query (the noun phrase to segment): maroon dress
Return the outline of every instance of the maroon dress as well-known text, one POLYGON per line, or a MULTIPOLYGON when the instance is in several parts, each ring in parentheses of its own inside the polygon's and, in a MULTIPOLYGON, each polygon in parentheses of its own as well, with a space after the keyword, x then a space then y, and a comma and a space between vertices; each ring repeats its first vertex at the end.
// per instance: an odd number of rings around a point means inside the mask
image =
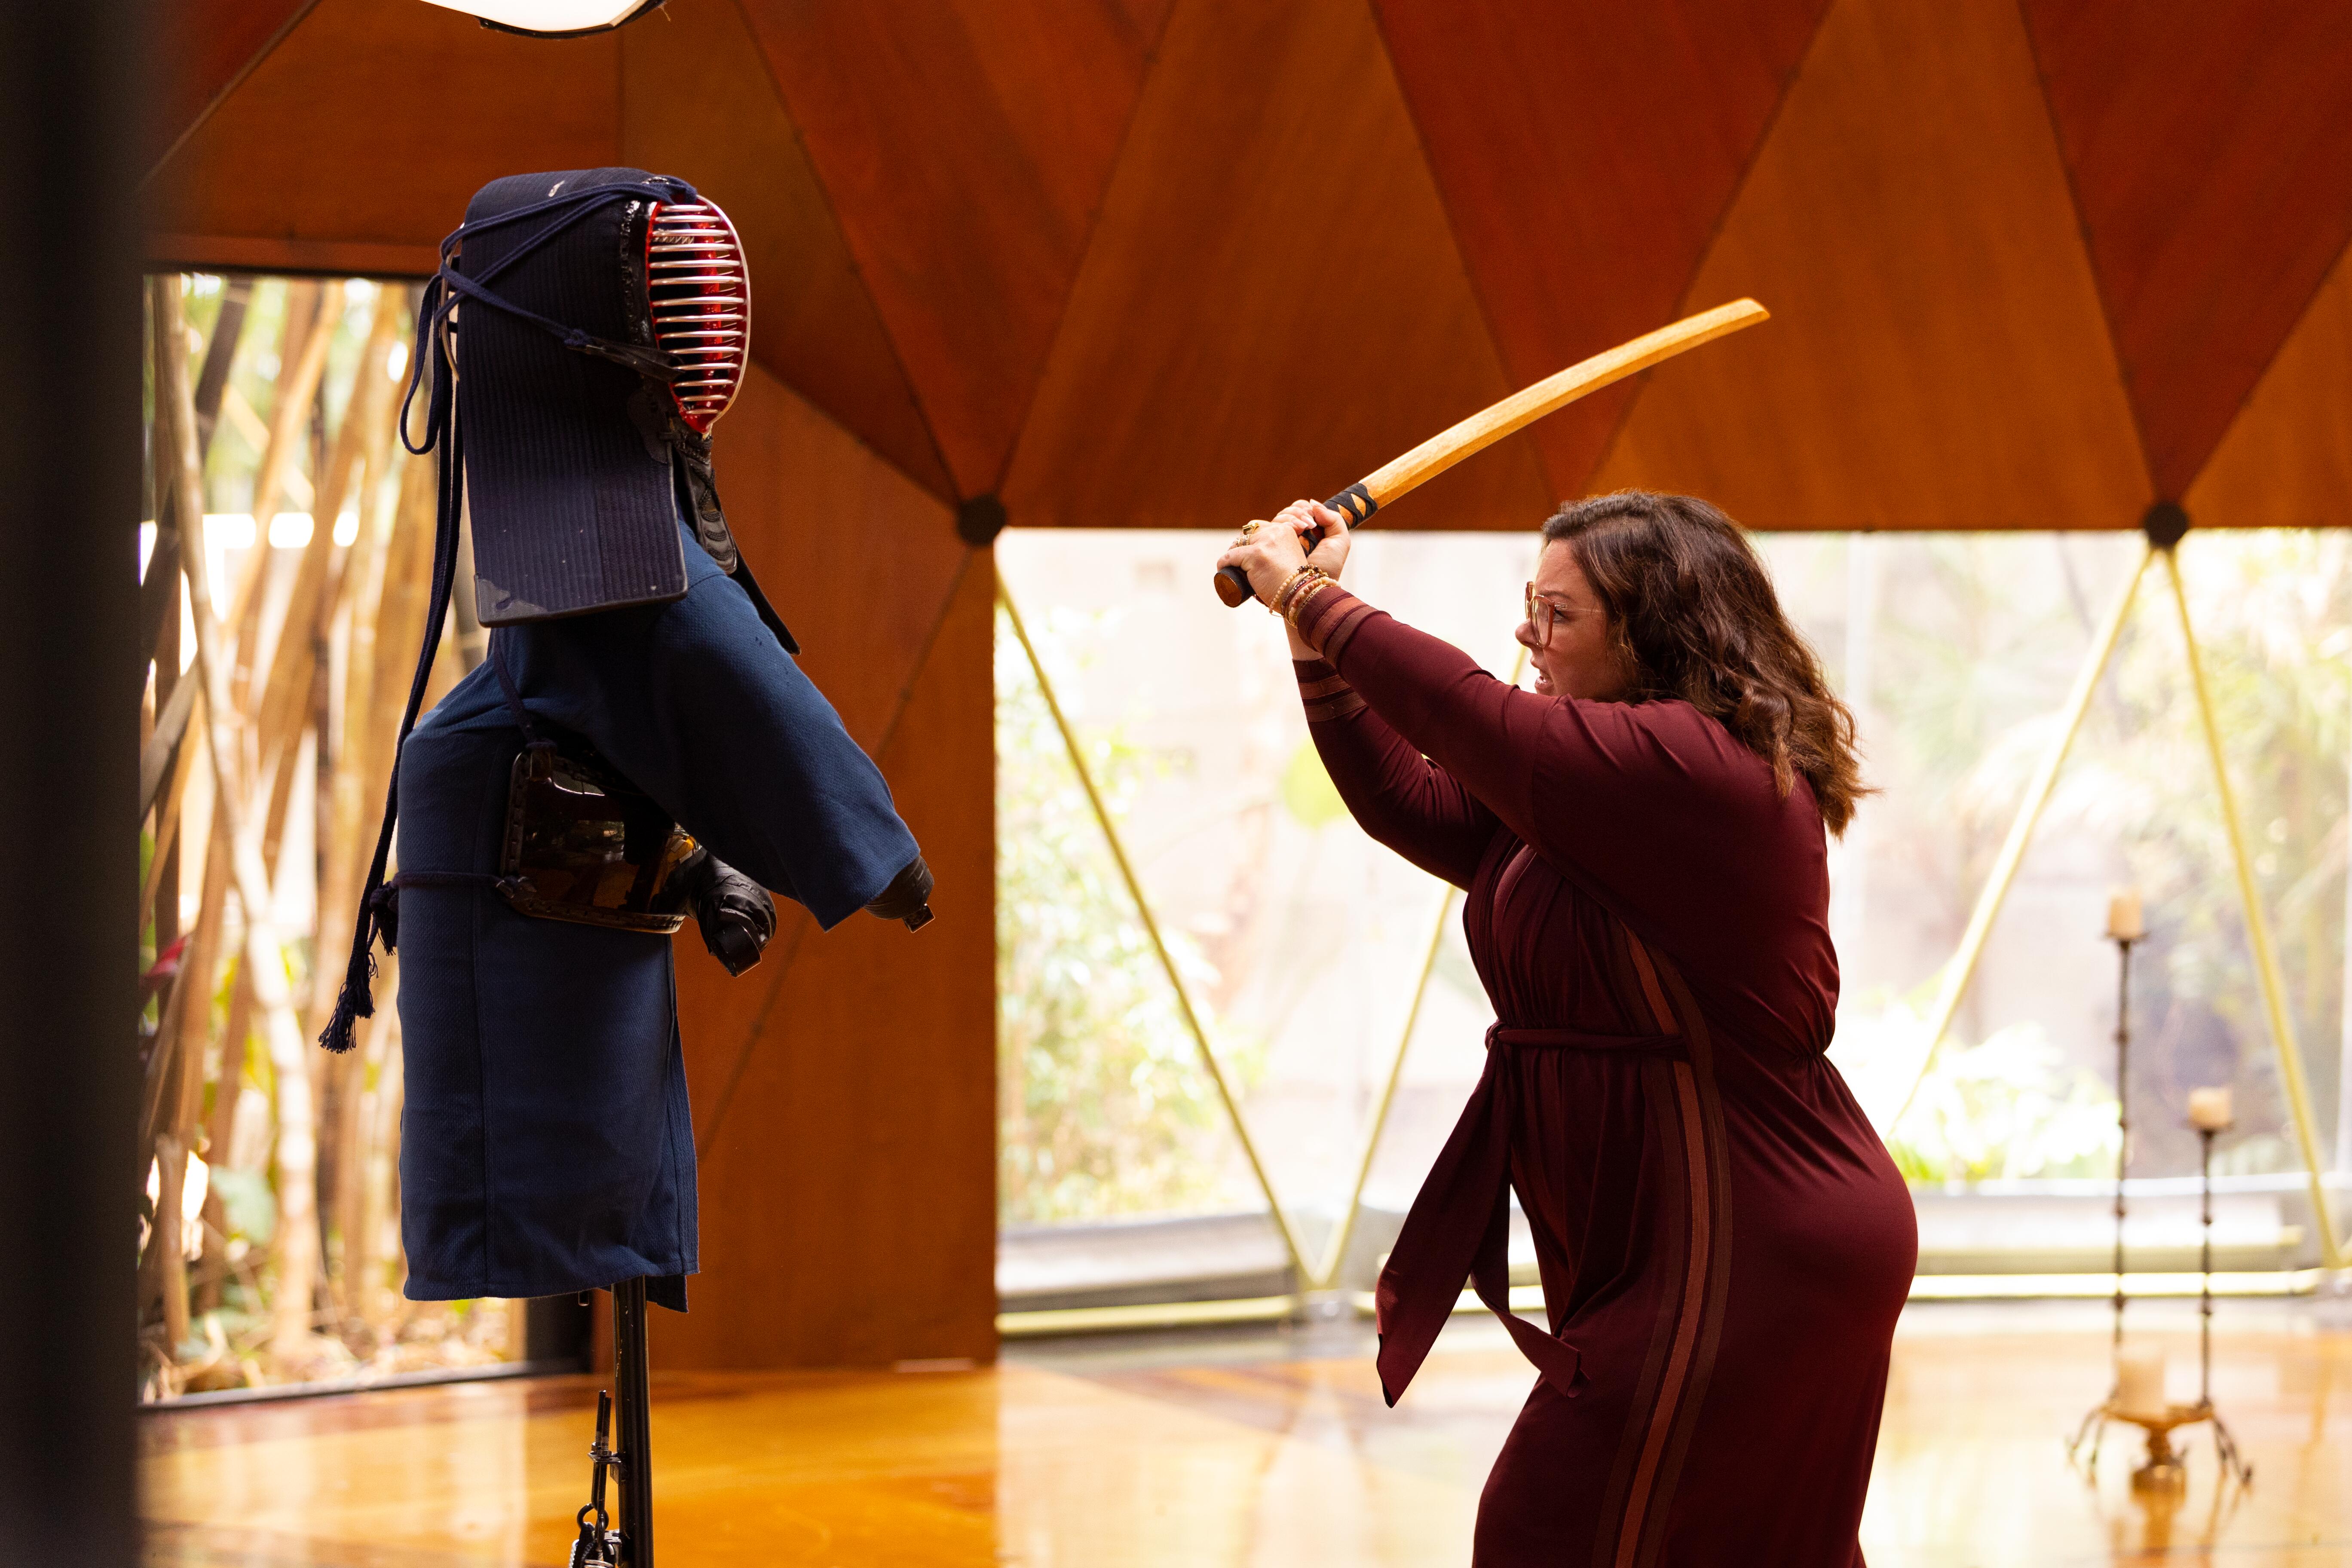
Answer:
POLYGON ((1402 1394, 1469 1279, 1541 1373, 1485 1488, 1475 1533, 1477 1567, 1770 1564, 1784 1568, 1848 1568, 1864 1561, 1856 1540, 1881 1414, 1891 1337, 1916 1264, 1915 1212, 1897 1169, 1824 1050, 1832 1037, 1839 972, 1828 931, 1825 835, 1808 785, 1780 795, 1767 763, 1685 703, 1595 703, 1533 695, 1496 681, 1463 653, 1331 588, 1300 613, 1302 636, 1325 657, 1297 667, 1312 735, 1332 779, 1367 833, 1465 890, 1467 943, 1496 1014, 1483 1078, 1413 1205, 1379 1283, 1380 1375, 1391 1404, 1402 1394), (1550 1331, 1507 1313, 1507 1194, 1515 1187, 1534 1239, 1550 1331))

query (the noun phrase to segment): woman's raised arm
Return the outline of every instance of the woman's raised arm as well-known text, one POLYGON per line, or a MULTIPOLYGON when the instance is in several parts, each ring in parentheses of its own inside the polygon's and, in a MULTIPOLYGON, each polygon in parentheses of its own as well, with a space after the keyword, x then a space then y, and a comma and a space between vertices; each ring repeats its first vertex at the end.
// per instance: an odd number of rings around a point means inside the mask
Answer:
POLYGON ((1336 586, 1318 595, 1297 617, 1299 634, 1365 702, 1400 746, 1466 792, 1551 862, 1647 934, 1685 950, 1738 937, 1756 904, 1756 878, 1791 871, 1780 854, 1741 853, 1741 847, 1781 839, 1784 816, 1815 809, 1801 781, 1793 800, 1780 798, 1764 762, 1685 704, 1580 701, 1524 692, 1489 675, 1463 651, 1380 612, 1336 586))
POLYGON ((1369 836, 1429 872, 1466 889, 1486 848, 1498 829, 1498 819, 1451 774, 1432 762, 1374 712, 1329 664, 1317 658, 1294 663, 1311 736, 1326 769, 1351 815, 1369 836))

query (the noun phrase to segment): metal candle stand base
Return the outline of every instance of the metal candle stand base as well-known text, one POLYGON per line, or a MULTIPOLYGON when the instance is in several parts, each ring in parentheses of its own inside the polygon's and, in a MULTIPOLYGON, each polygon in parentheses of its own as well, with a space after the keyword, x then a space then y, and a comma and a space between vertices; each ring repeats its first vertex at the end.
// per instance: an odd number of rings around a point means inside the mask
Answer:
POLYGON ((2086 1471, 2095 1475, 2098 1451, 2108 1421, 2130 1423, 2147 1431, 2147 1459, 2130 1476, 2134 1490, 2145 1493, 2179 1493, 2187 1485, 2186 1454, 2173 1447, 2169 1433, 2180 1426, 2210 1422, 2213 1429, 2218 1464, 2223 1483, 2251 1484, 2253 1471, 2208 1398, 2192 1405, 2171 1404, 2161 1415, 2118 1410, 2111 1398, 2091 1411, 2068 1447, 2070 1458, 2087 1442, 2086 1471))

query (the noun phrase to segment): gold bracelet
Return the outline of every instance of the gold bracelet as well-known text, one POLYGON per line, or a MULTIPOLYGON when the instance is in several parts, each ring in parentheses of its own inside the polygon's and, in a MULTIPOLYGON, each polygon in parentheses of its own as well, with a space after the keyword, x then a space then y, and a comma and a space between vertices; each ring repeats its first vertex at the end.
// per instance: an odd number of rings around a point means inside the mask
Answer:
POLYGON ((1333 579, 1318 574, 1318 580, 1299 592, 1285 608, 1285 618, 1295 630, 1299 626, 1298 618, 1309 603, 1321 592, 1333 585, 1333 579))
POLYGON ((1311 566, 1303 565, 1278 587, 1276 593, 1268 602, 1268 613, 1279 616, 1285 614, 1285 602, 1300 588, 1302 582, 1321 576, 1319 570, 1311 566))

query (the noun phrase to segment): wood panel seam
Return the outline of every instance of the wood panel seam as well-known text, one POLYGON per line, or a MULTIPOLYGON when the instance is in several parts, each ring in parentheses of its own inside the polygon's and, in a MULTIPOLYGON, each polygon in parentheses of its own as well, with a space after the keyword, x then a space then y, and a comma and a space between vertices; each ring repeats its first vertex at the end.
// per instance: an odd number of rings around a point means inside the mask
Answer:
MULTIPOLYGON (((2051 97, 2049 75, 2034 29, 2025 13, 2024 0, 2012 0, 2017 25, 2033 67, 2037 92, 2054 152, 2065 183, 2069 205, 2086 271, 2090 277, 2115 374, 2123 394, 2147 493, 2154 499, 2179 499, 2159 497, 2142 414, 2110 301, 2106 279, 2098 262, 2073 161, 2051 97)), ((2221 446, 2219 440, 2199 465, 2200 473, 2221 446)))
MULTIPOLYGON (((1416 112, 1412 95, 1405 90, 1377 0, 1363 0, 1383 62, 1389 70, 1414 143, 1431 184, 1456 262, 1501 376, 1506 395, 1512 391, 1509 363, 1486 294, 1477 276, 1468 265, 1453 205, 1416 112)), ((1526 444, 1535 460, 1539 474, 1551 489, 1555 501, 1566 496, 1540 444, 1529 439, 1526 444)))
MULTIPOLYGON (((851 273, 874 315, 877 329, 950 491, 959 489, 953 469, 947 460, 920 389, 907 363, 887 316, 867 282, 862 261, 820 165, 809 147, 764 40, 745 8, 745 0, 730 0, 752 45, 827 216, 842 241, 843 252, 851 273)), ((928 494, 937 495, 930 486, 866 443, 856 431, 848 432, 880 460, 928 494)), ((772 370, 782 385, 793 385, 780 371, 772 370)), ((952 493, 940 499, 954 501, 963 499, 952 493)))
POLYGON ((223 104, 243 86, 253 72, 307 19, 320 0, 301 0, 299 9, 278 28, 254 55, 210 98, 192 121, 180 131, 140 181, 138 188, 142 193, 223 104))
MULTIPOLYGON (((764 1037, 767 1026, 812 922, 804 910, 795 906, 792 940, 780 958, 767 994, 751 1022, 734 1064, 714 1101, 708 1127, 696 1140, 697 1161, 709 1157, 756 1047, 764 1037)), ((926 669, 978 550, 968 545, 950 581, 919 652, 897 698, 892 712, 870 754, 878 761, 886 755, 926 669)))
MULTIPOLYGON (((1812 34, 1782 82, 1780 91, 1748 150, 1747 158, 1715 217, 1707 239, 1696 248, 1688 279, 1679 296, 1678 318, 1692 313, 1691 300, 1732 215, 1744 196, 1754 172, 1776 133, 1784 110, 1801 82, 1831 16, 1840 4, 1853 4, 1856 0, 1827 0, 1817 17, 1812 34)), ((1593 479, 1609 467, 1618 444, 1651 384, 1645 373, 1622 405, 1606 439, 1598 446, 1596 459, 1577 486, 1578 496, 1587 492, 1593 479)))
POLYGON ((1138 75, 1138 86, 1088 216, 1086 239, 1072 268, 1053 331, 1024 401, 1024 408, 994 477, 992 492, 1001 496, 1013 469, 1040 394, 1051 377, 1055 359, 1065 340, 1070 306, 1093 255, 1108 195, 1118 174, 1159 62, 1160 50, 1177 12, 1188 0, 1172 0, 1161 15, 1160 26, 1145 51, 1138 75))
MULTIPOLYGON (((2158 498, 2185 500, 2225 447, 2281 357, 2298 336, 2343 269, 2352 266, 2352 244, 2348 244, 2321 273, 2317 282, 2261 370, 2250 382, 2209 451, 2202 458, 2179 498, 2158 498)), ((2191 523, 2198 521, 2191 512, 2191 523)))

